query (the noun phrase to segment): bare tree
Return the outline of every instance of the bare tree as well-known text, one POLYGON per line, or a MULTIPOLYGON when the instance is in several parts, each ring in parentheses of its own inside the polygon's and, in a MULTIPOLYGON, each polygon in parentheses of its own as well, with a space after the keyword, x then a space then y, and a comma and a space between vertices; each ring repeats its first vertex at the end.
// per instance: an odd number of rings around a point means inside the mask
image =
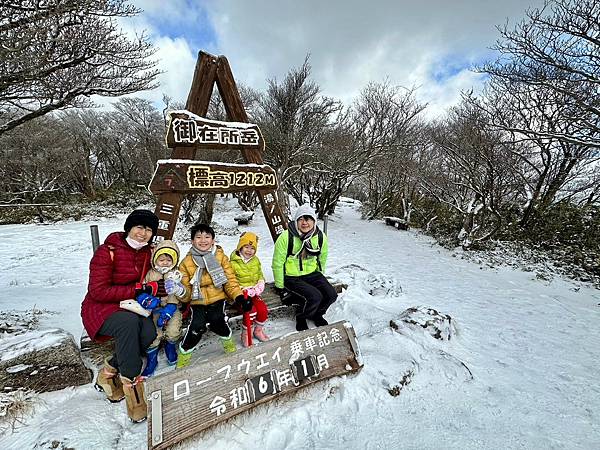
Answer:
POLYGON ((136 15, 141 11, 124 0, 24 0, 20 1, 5 1, 0 3, 0 106, 0 135, 26 122, 55 110, 78 106, 90 105, 89 96, 97 95, 114 97, 156 87, 155 78, 159 71, 155 69, 156 62, 150 59, 156 52, 144 34, 131 38, 118 28, 116 19, 136 15))
POLYGON ((409 220, 414 198, 419 195, 416 186, 414 161, 419 158, 419 153, 424 144, 422 135, 423 123, 419 116, 426 106, 417 102, 414 96, 414 90, 392 85, 388 80, 380 83, 369 83, 352 106, 351 119, 351 130, 353 138, 353 152, 346 158, 347 164, 353 165, 353 175, 364 179, 363 184, 367 190, 368 199, 364 206, 364 214, 370 219, 386 214, 395 215, 401 212, 409 220))
POLYGON ((342 107, 337 101, 320 95, 319 85, 309 79, 311 68, 307 57, 300 68, 291 69, 281 83, 274 79, 268 81, 267 93, 263 96, 255 115, 264 135, 266 143, 265 161, 274 167, 277 173, 280 187, 279 199, 285 202, 284 209, 288 207, 287 196, 280 190, 294 184, 293 177, 301 174, 303 170, 311 169, 311 156, 319 149, 321 136, 329 124, 332 116, 342 107))
POLYGON ((421 176, 420 185, 426 194, 458 215, 461 224, 456 238, 464 248, 469 248, 473 242, 488 240, 501 228, 504 205, 514 200, 516 188, 514 176, 515 166, 519 161, 500 139, 499 134, 491 131, 484 114, 464 99, 461 105, 452 109, 444 122, 432 127, 429 154, 430 161, 435 161, 421 176))
POLYGON ((553 92, 564 99, 562 103, 572 105, 572 110, 563 118, 571 122, 569 130, 556 130, 545 128, 535 129, 535 133, 542 138, 554 139, 582 146, 600 146, 600 41, 598 37, 600 33, 600 4, 595 0, 547 0, 542 8, 529 9, 526 13, 526 18, 512 29, 505 25, 499 29, 502 37, 494 47, 502 54, 497 60, 481 67, 480 71, 487 73, 494 78, 505 80, 511 84, 519 84, 528 89, 544 92, 553 92))

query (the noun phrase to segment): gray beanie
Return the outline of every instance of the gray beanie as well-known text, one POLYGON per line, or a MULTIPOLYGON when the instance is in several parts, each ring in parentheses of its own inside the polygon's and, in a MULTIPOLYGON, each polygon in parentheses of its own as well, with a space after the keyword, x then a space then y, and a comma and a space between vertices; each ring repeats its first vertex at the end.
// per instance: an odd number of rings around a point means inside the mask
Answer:
POLYGON ((313 208, 308 204, 304 204, 300 206, 299 206, 295 212, 293 218, 294 222, 298 220, 300 217, 304 216, 308 216, 312 217, 315 222, 317 221, 317 217, 315 212, 313 208))

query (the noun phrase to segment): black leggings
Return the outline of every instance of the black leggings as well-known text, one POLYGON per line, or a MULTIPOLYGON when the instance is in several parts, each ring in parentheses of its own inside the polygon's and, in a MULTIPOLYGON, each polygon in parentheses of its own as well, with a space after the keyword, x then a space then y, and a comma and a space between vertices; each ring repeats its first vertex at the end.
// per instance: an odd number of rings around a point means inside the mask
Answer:
POLYGON ((104 322, 99 330, 99 334, 113 337, 115 340, 115 353, 108 363, 114 367, 125 377, 132 379, 141 373, 142 363, 141 355, 145 355, 147 349, 157 336, 156 329, 151 317, 145 317, 129 311, 117 311, 109 316, 104 322))
POLYGON ((207 330, 207 324, 213 332, 222 337, 230 337, 231 331, 227 324, 224 311, 225 301, 221 300, 209 305, 191 305, 191 320, 181 344, 181 348, 186 351, 195 347, 199 342, 202 336, 207 330))
POLYGON ((314 272, 310 274, 296 277, 285 276, 284 281, 284 286, 293 293, 305 299, 296 318, 307 319, 311 319, 316 316, 323 316, 327 310, 337 299, 337 292, 321 272, 314 272))

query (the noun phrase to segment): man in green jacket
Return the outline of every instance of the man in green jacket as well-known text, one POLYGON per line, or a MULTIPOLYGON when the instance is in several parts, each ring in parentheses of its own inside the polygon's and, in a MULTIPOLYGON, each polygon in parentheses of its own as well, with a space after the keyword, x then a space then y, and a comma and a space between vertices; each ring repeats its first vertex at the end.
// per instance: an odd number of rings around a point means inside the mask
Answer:
POLYGON ((282 299, 290 293, 302 298, 301 308, 296 317, 296 331, 308 330, 307 319, 312 320, 317 327, 327 325, 327 320, 323 317, 327 310, 337 298, 337 292, 324 276, 328 250, 328 243, 327 238, 316 225, 316 214, 310 205, 306 204, 299 207, 293 216, 293 220, 288 223, 288 229, 281 234, 276 241, 272 263, 275 285, 280 291, 282 299))

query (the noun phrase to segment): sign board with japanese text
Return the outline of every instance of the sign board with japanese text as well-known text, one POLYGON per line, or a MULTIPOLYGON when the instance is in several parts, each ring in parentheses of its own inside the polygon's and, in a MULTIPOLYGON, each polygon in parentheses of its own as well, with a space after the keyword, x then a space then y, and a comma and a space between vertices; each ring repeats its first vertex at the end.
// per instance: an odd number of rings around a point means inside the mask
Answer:
MULTIPOLYGON (((172 150, 171 158, 175 160, 195 160, 197 150, 216 149, 238 149, 247 164, 263 165, 262 153, 266 144, 257 125, 250 124, 226 56, 215 56, 200 50, 191 85, 184 111, 173 111, 170 115, 170 120, 166 140, 172 150), (215 121, 203 118, 207 113, 215 84, 216 85, 227 115, 228 122, 215 121)), ((160 225, 155 237, 156 241, 171 239, 175 231, 181 205, 185 192, 163 190, 157 193, 158 197, 155 212, 159 218, 160 225)), ((287 218, 279 203, 276 189, 251 188, 258 196, 273 242, 287 227, 287 218)))
POLYGON ((194 363, 189 367, 145 380, 148 409, 148 448, 157 450, 165 448, 251 408, 293 392, 312 383, 332 377, 360 371, 363 364, 354 329, 349 322, 342 321, 326 326, 294 333, 211 360, 194 363))
POLYGON ((170 111, 169 116, 169 123, 166 138, 167 146, 171 148, 179 146, 191 146, 197 149, 221 149, 225 150, 234 149, 251 149, 263 152, 265 144, 262 135, 258 126, 250 123, 230 122, 224 122, 212 120, 196 115, 188 111, 183 110, 179 111, 170 111))
POLYGON ((246 164, 234 164, 192 160, 158 160, 157 167, 148 189, 154 193, 176 192, 185 193, 193 192, 202 193, 217 193, 238 192, 255 189, 272 190, 276 189, 277 184, 276 175, 273 169, 269 165, 246 164))

